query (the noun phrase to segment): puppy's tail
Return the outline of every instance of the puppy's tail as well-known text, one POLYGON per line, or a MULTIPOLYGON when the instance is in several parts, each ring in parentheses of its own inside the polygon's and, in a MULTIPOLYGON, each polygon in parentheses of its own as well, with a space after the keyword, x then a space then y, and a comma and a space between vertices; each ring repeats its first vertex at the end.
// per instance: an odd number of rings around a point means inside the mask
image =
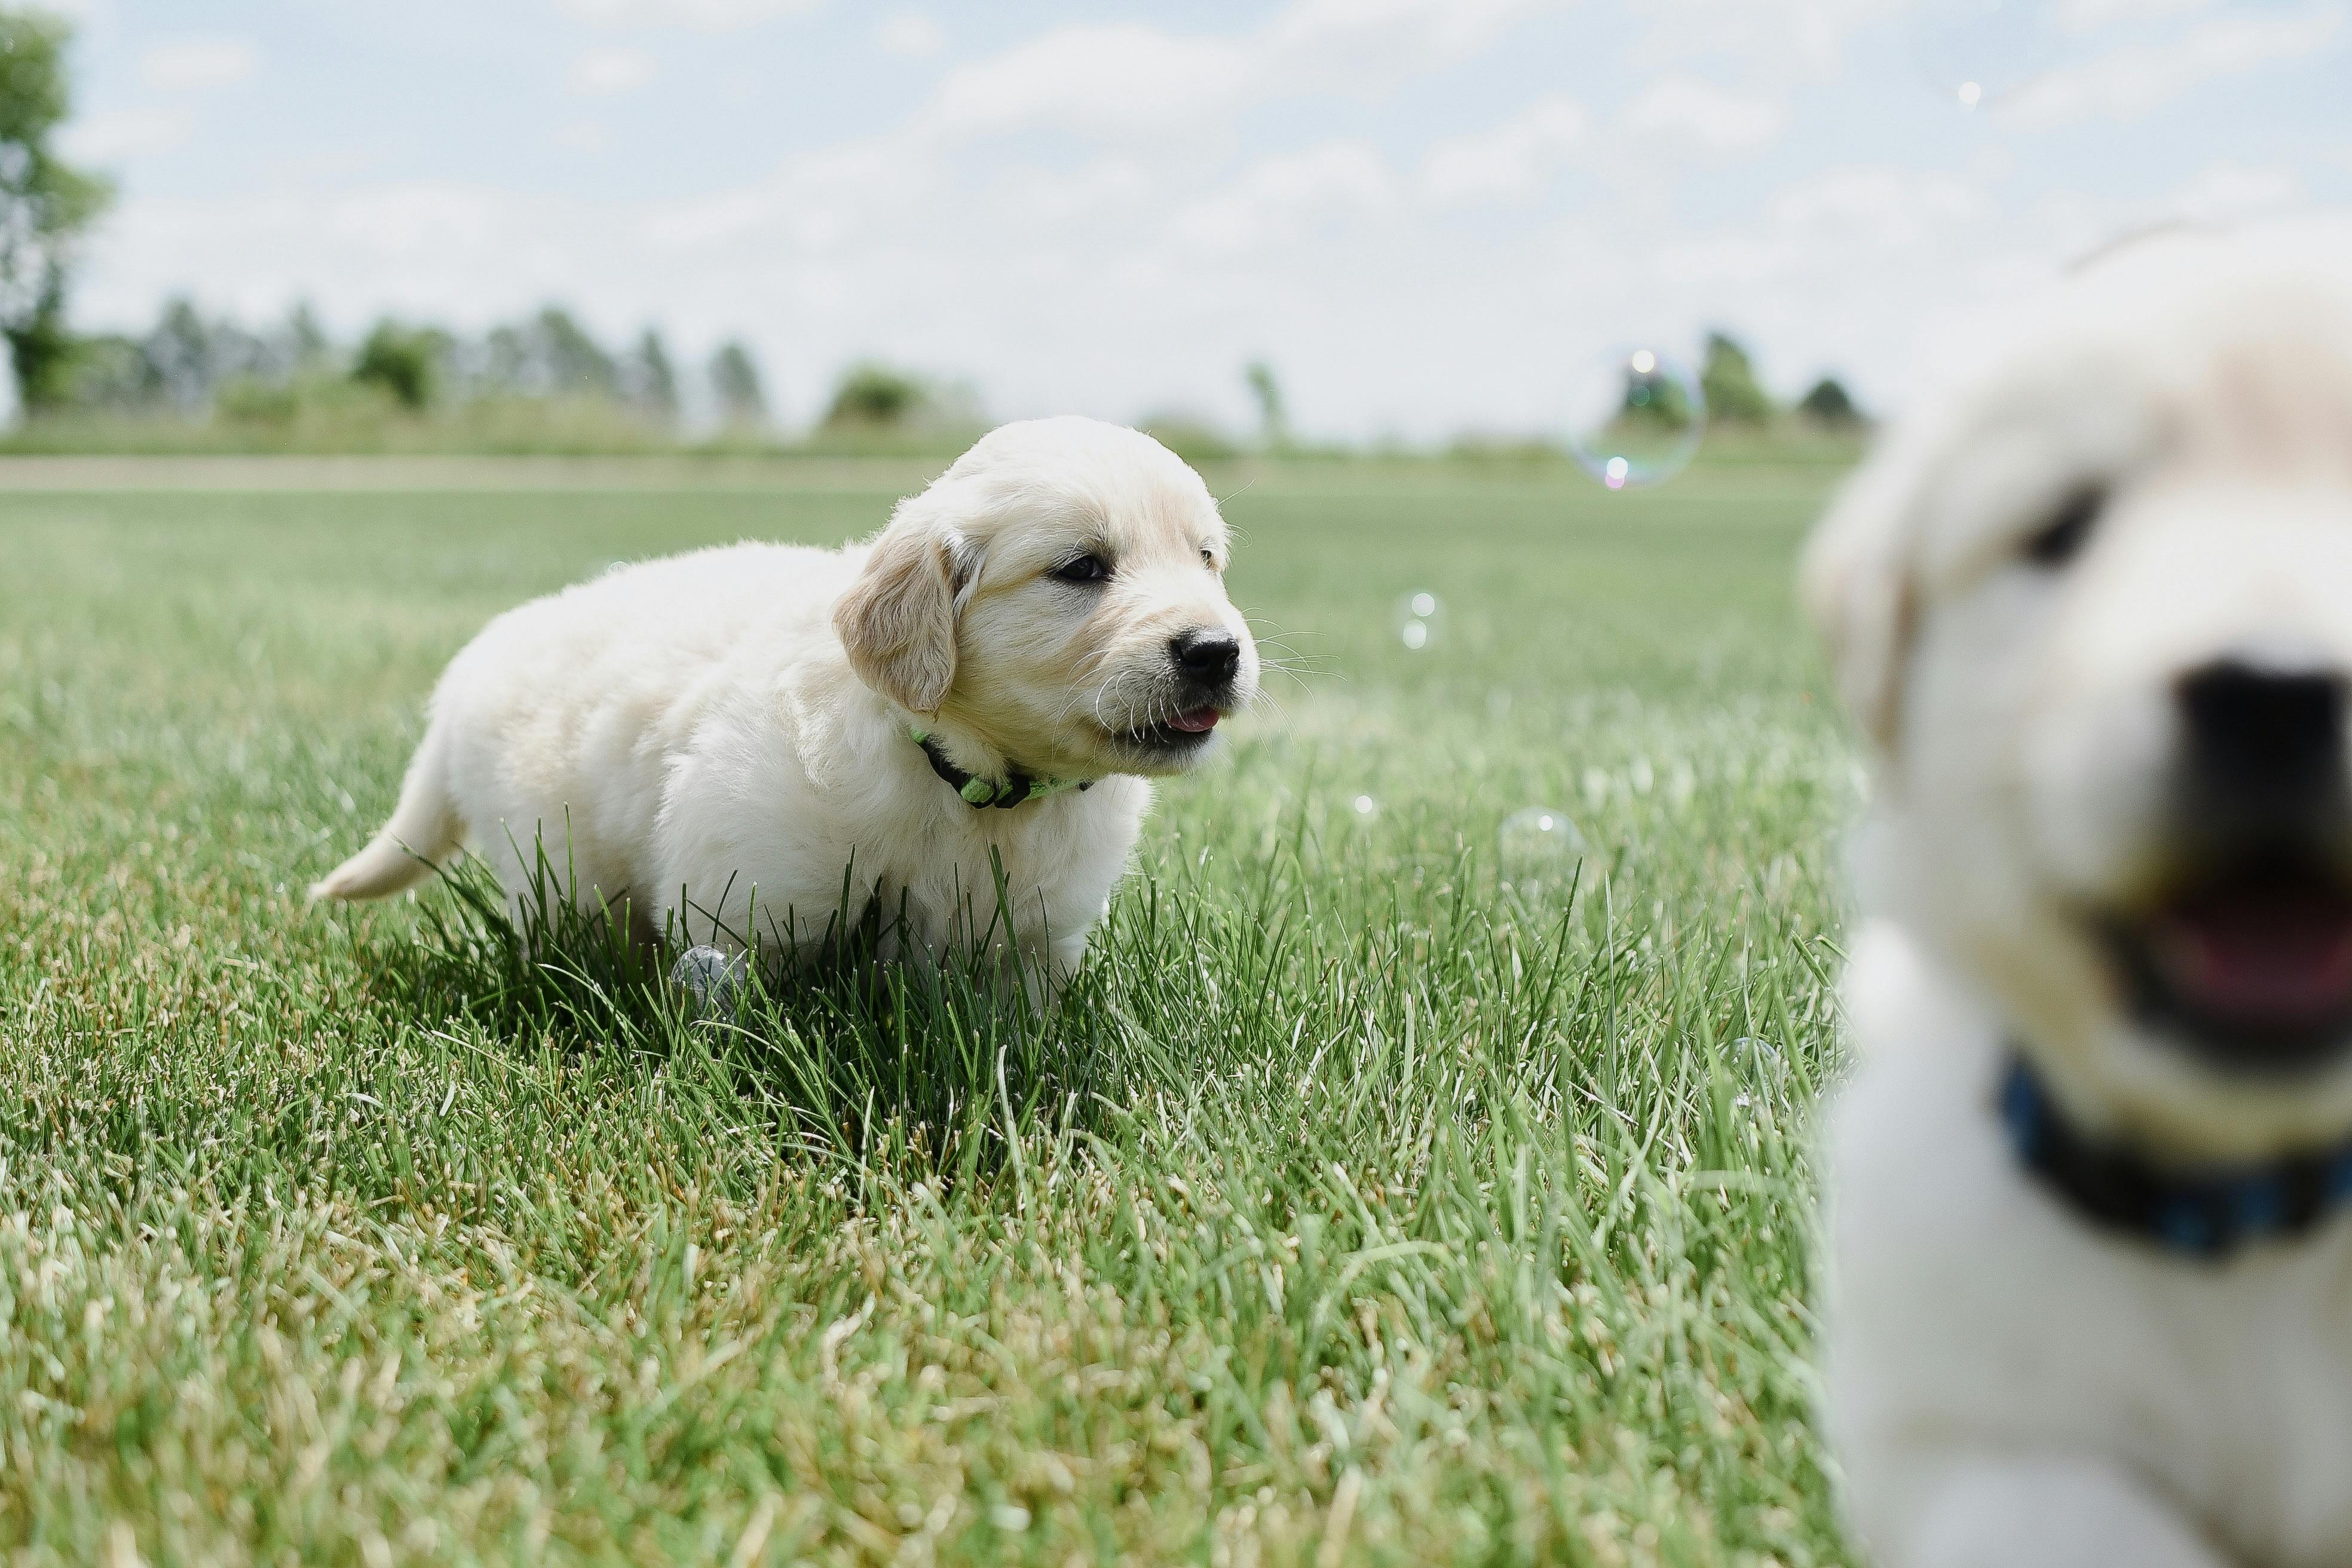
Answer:
POLYGON ((366 847, 310 889, 310 900, 365 900, 387 897, 416 883, 459 844, 463 827, 447 784, 446 726, 438 721, 431 723, 408 768, 396 806, 387 823, 366 847))

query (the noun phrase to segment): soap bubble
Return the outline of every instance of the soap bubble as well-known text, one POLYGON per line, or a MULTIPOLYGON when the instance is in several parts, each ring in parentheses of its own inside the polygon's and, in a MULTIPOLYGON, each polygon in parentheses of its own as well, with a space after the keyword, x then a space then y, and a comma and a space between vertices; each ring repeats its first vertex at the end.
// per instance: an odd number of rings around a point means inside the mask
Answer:
POLYGON ((1377 811, 1377 804, 1370 795, 1360 794, 1353 798, 1352 809, 1359 817, 1369 818, 1377 811))
POLYGON ((1564 812, 1549 806, 1533 806, 1516 812, 1504 821, 1498 834, 1498 868, 1503 880, 1529 892, 1570 875, 1585 851, 1585 841, 1570 817, 1564 812))
POLYGON ((1444 605, 1433 594, 1426 590, 1418 590, 1405 595, 1397 602, 1392 618, 1392 625, 1398 637, 1409 651, 1421 651, 1438 639, 1444 626, 1444 605))
POLYGON ((671 982, 691 995, 704 1013, 715 1014, 731 1010, 746 979, 748 965, 743 954, 730 955, 715 946, 700 945, 683 952, 672 968, 671 982))
POLYGON ((2120 64, 2160 51, 2210 52, 2216 45, 2197 36, 2210 18, 2204 0, 1911 0, 1905 17, 1911 49, 1923 78, 1938 98, 1966 112, 1999 112, 2004 106, 2027 100, 2054 79, 2108 60, 2120 64))
POLYGON ((1685 363, 1655 346, 1637 346, 1610 354, 1594 363, 1570 387, 1567 409, 1568 448, 1582 468, 1613 491, 1657 484, 1681 471, 1696 453, 1705 429, 1706 407, 1700 379, 1685 363))
POLYGON ((2097 21, 2097 7, 2060 5, 2049 0, 1922 0, 1909 12, 1913 51, 1933 89, 1966 112, 1991 107, 2018 95, 2082 48, 2082 37, 2097 21))

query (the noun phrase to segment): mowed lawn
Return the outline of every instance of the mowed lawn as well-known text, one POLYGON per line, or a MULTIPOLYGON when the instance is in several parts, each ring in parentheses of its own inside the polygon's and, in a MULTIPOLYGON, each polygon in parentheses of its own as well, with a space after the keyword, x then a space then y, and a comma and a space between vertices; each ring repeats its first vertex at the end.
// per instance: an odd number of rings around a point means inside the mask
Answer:
POLYGON ((1609 495, 1572 474, 1397 464, 1213 474, 1241 534, 1233 592, 1292 665, 1212 770, 1167 785, 1083 979, 1050 1017, 961 982, 841 969, 701 1022, 585 946, 533 969, 449 887, 368 910, 306 909, 300 892, 382 820, 442 662, 495 611, 621 561, 748 536, 832 542, 872 530, 919 473, 782 467, 680 488, 53 490, 0 494, 0 1548, 22 1563, 1820 1563, 1843 1561, 1811 1422, 1809 1117, 1833 1061, 1841 831, 1858 800, 1855 764, 1789 587, 1795 546, 1834 479, 1826 468, 1703 468, 1653 493, 1609 495), (1404 646, 1397 602, 1423 591, 1442 602, 1426 647, 1404 646), (1580 856, 1542 833, 1504 824, 1534 806, 1573 823, 1580 856))

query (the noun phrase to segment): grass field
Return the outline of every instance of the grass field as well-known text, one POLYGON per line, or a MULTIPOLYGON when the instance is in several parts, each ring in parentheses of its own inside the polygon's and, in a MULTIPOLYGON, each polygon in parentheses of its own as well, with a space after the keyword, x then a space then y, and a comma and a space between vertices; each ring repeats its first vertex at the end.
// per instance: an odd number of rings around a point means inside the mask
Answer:
POLYGON ((748 535, 834 542, 877 526, 905 475, 835 468, 719 489, 19 490, 0 506, 0 1547, 23 1563, 761 1562, 1811 1563, 1841 1561, 1810 1409, 1807 1117, 1831 1071, 1838 830, 1856 802, 1853 759, 1790 600, 1791 552, 1831 481, 1822 470, 1701 468, 1651 494, 1434 465, 1269 470, 1234 497, 1236 600, 1307 666, 1208 774, 1164 786, 1139 860, 1064 1010, 1043 1020, 961 984, 840 973, 708 1022, 581 952, 534 971, 450 889, 362 912, 306 910, 299 892, 382 819, 441 663, 496 610, 622 560, 748 535), (1575 823, 1580 860, 1502 828, 1533 805, 1575 823), (1424 590, 1444 605, 1427 647, 1405 647, 1393 606, 1424 590))

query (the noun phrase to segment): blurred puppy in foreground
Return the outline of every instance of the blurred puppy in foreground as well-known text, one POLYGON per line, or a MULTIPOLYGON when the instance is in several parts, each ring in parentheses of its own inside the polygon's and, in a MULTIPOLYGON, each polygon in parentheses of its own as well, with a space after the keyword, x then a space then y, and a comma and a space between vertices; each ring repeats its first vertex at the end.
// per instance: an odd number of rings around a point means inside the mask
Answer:
POLYGON ((312 896, 358 900, 398 892, 467 843, 497 868, 518 918, 531 905, 542 850, 563 896, 625 918, 638 938, 782 953, 827 938, 841 914, 880 916, 885 955, 930 956, 978 944, 1053 980, 1067 975, 1129 860, 1156 775, 1181 773, 1202 759, 1220 721, 1255 695, 1258 655, 1223 587, 1228 531, 1199 475, 1147 435, 1068 416, 1013 424, 987 435, 866 543, 835 551, 749 542, 622 568, 499 616, 455 658, 442 679, 392 818, 372 843, 315 886, 312 896))
POLYGON ((2317 224, 2256 234, 2151 236, 2093 260, 1882 446, 1813 542, 1804 584, 1849 703, 1875 745, 1875 801, 1858 848, 1864 913, 1846 984, 1861 1064, 1831 1113, 1826 1413, 1853 1524, 1884 1563, 1904 1568, 2352 1564, 2352 234, 2317 224))

